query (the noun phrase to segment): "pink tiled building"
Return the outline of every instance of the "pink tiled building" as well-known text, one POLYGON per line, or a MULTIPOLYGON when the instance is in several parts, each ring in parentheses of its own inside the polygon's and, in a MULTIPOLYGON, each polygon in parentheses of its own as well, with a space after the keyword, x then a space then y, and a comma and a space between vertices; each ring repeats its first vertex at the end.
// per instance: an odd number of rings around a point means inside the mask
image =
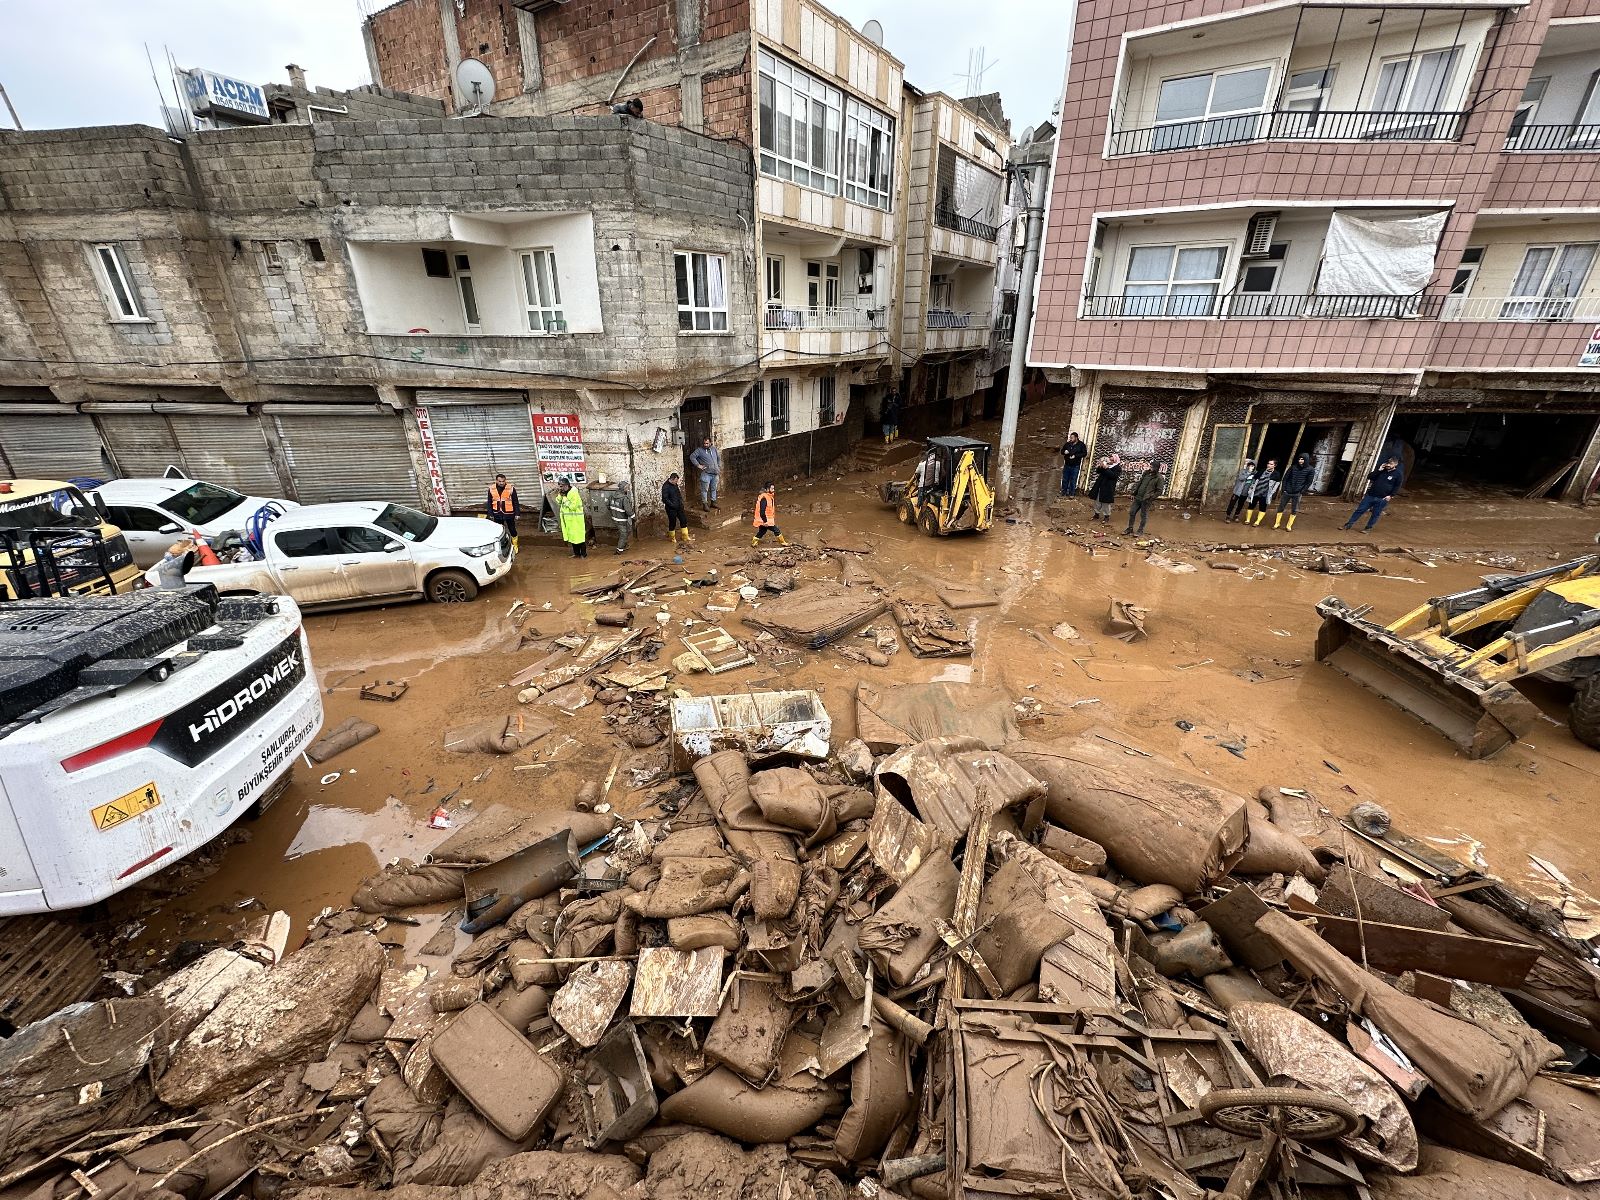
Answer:
POLYGON ((1600 434, 1600 0, 1314 3, 1291 0, 1078 0, 1028 363, 1074 385, 1073 422, 1095 450, 1168 461, 1171 494, 1221 503, 1243 458, 1314 457, 1319 492, 1358 494, 1379 453, 1401 451, 1417 488, 1445 482, 1576 500, 1594 491, 1600 434))

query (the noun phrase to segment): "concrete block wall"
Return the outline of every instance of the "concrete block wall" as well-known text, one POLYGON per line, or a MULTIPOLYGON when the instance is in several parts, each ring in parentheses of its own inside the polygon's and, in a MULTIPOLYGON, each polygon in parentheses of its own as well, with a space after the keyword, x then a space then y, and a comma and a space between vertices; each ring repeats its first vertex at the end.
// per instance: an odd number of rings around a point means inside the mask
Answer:
POLYGON ((144 125, 18 132, 0 130, 0 212, 87 212, 139 208, 193 207, 194 201, 183 163, 181 146, 161 131, 144 125))
POLYGON ((760 485, 770 481, 779 484, 778 501, 780 528, 784 512, 783 485, 797 477, 804 477, 832 463, 848 452, 856 430, 850 422, 726 449, 723 453, 725 477, 723 482, 724 508, 731 509, 736 503, 750 509, 760 485))

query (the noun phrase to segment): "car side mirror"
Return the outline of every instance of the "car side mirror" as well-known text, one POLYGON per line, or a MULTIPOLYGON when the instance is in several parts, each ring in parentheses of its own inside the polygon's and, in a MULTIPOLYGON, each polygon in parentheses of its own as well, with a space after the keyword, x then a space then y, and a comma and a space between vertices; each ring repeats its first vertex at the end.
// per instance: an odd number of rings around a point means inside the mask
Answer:
POLYGON ((403 543, 391 541, 384 545, 383 553, 392 554, 403 552, 404 548, 403 543))
POLYGON ((178 534, 182 532, 182 526, 175 522, 170 522, 159 527, 158 532, 162 534, 178 534))

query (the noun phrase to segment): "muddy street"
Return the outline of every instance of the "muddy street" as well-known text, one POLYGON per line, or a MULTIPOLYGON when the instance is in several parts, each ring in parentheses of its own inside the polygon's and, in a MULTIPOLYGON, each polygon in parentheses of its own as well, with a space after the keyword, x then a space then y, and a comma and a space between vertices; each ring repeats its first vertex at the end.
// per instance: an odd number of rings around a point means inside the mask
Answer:
MULTIPOLYGON (((1527 856, 1546 858, 1591 891, 1600 849, 1600 756, 1575 741, 1564 724, 1561 695, 1530 692, 1551 716, 1533 736, 1486 761, 1468 761, 1443 737, 1312 658, 1319 600, 1331 593, 1389 620, 1434 595, 1471 586, 1488 571, 1537 568, 1592 548, 1593 518, 1571 507, 1498 498, 1432 495, 1398 502, 1371 536, 1338 531, 1347 510, 1338 500, 1313 499, 1293 534, 1243 527, 1173 504, 1158 505, 1146 540, 1120 537, 1126 501, 1120 502, 1108 534, 1089 533, 1087 502, 1055 502, 1061 411, 1049 404, 1023 413, 1015 505, 990 533, 933 540, 902 524, 876 497, 878 481, 907 473, 905 463, 872 472, 841 467, 779 488, 780 518, 796 545, 860 544, 855 560, 897 596, 932 602, 937 588, 958 585, 991 592, 998 603, 957 613, 977 634, 970 658, 916 658, 903 647, 879 668, 825 648, 776 667, 767 660, 719 676, 674 674, 669 686, 697 695, 801 687, 823 695, 838 744, 853 735, 855 689, 949 679, 1000 689, 1029 709, 1025 734, 1039 741, 1107 725, 1245 795, 1265 785, 1305 788, 1338 812, 1357 794, 1382 802, 1400 825, 1468 862, 1518 882, 1539 876, 1527 856), (1322 576, 1271 555, 1284 547, 1348 544, 1367 555, 1377 573, 1322 576), (1148 638, 1131 645, 1100 633, 1109 603, 1120 598, 1149 609, 1148 638)), ((359 881, 394 859, 419 859, 450 833, 429 825, 437 809, 457 828, 491 802, 531 811, 568 807, 581 784, 616 774, 605 799, 623 816, 644 810, 655 784, 638 787, 662 752, 625 746, 594 702, 573 710, 535 704, 555 731, 514 755, 444 752, 444 729, 520 710, 511 678, 545 655, 522 641, 594 630, 588 605, 571 590, 608 573, 619 561, 603 543, 580 562, 553 541, 526 538, 514 575, 466 606, 414 604, 306 617, 331 728, 352 715, 377 723, 382 733, 316 768, 302 760, 286 793, 207 864, 217 869, 198 883, 182 879, 179 893, 153 904, 151 890, 134 889, 111 906, 145 958, 159 957, 178 940, 223 937, 245 911, 285 909, 299 930, 323 907, 343 907, 359 881), (397 703, 362 701, 361 685, 392 680, 410 685, 397 703), (518 600, 533 617, 522 624, 507 614, 518 600)), ((749 555, 749 497, 730 497, 673 575, 760 578, 761 568, 728 564, 749 555)), ((702 588, 663 597, 668 636, 705 602, 702 588)), ((653 529, 621 561, 671 561, 670 542, 653 529)), ((799 580, 838 578, 839 566, 828 560, 801 563, 799 580)), ((747 603, 723 622, 733 637, 750 639, 747 603)), ((670 638, 661 665, 683 649, 670 638)))

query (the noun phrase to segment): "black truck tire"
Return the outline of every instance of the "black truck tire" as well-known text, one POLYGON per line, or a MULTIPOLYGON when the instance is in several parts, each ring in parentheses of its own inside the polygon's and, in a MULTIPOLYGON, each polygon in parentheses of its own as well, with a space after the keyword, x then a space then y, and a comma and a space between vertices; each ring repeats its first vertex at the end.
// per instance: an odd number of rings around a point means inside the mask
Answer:
POLYGON ((436 572, 428 578, 426 589, 427 598, 434 603, 463 603, 472 601, 480 591, 477 582, 463 570, 445 569, 436 572))
POLYGON ((1592 748, 1600 749, 1600 671, 1596 671, 1578 684, 1569 711, 1569 725, 1575 737, 1592 748))

